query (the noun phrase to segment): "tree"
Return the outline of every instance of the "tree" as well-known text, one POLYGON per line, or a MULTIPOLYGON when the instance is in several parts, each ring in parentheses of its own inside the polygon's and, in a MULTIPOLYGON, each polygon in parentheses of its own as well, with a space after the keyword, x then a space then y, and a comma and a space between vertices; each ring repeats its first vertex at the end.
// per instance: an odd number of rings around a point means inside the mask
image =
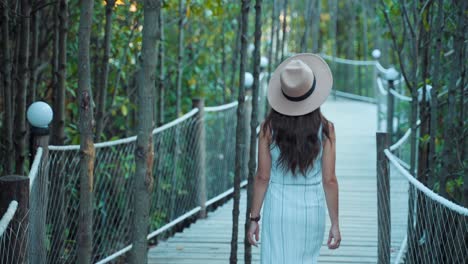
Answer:
POLYGON ((312 25, 312 47, 311 51, 314 53, 318 53, 319 51, 319 47, 320 29, 320 25, 321 5, 322 0, 314 0, 313 12, 311 21, 312 25))
POLYGON ((244 173, 244 166, 245 140, 244 115, 245 93, 244 83, 245 77, 245 67, 247 54, 248 30, 248 18, 250 6, 250 0, 242 0, 241 11, 241 25, 240 36, 241 40, 240 51, 240 64, 239 79, 238 100, 237 117, 235 159, 234 193, 234 204, 232 214, 233 225, 231 242, 230 263, 233 264, 237 263, 237 250, 239 214, 240 186, 241 174, 244 173))
POLYGON ((99 90, 99 101, 97 105, 96 124, 96 137, 97 141, 100 141, 103 132, 104 126, 104 122, 106 106, 107 94, 109 71, 109 57, 111 44, 112 28, 112 23, 113 11, 115 4, 115 0, 106 0, 106 9, 105 30, 103 44, 103 51, 100 74, 99 75, 99 79, 95 81, 98 85, 97 89, 99 90))
POLYGON ((4 138, 5 146, 4 151, 5 155, 4 166, 4 173, 7 175, 13 173, 14 157, 13 134, 13 113, 12 90, 11 81, 12 61, 10 49, 9 25, 10 21, 9 12, 9 2, 5 1, 2 10, 2 40, 3 60, 2 71, 4 103, 4 109, 5 113, 4 122, 4 138))
POLYGON ((285 58, 285 50, 287 35, 287 25, 288 7, 288 0, 283 0, 283 12, 282 29, 282 33, 281 52, 281 60, 282 62, 285 58))
POLYGON ((145 0, 143 6, 144 10, 143 37, 142 54, 140 57, 140 71, 138 85, 138 114, 139 118, 137 139, 135 153, 136 169, 134 179, 134 204, 132 236, 132 241, 133 247, 130 256, 130 263, 138 264, 143 263, 147 263, 147 255, 148 243, 146 237, 148 232, 149 224, 150 194, 152 189, 153 181, 152 171, 154 154, 152 138, 153 120, 153 94, 156 77, 157 53, 158 30, 159 30, 158 20, 161 4, 160 0, 145 0))
POLYGON ((59 28, 57 28, 58 32, 58 58, 57 81, 56 85, 54 85, 54 98, 53 102, 54 114, 52 137, 53 144, 59 145, 63 145, 65 141, 65 106, 66 78, 67 52, 68 15, 68 0, 61 0, 58 4, 58 11, 57 13, 59 22, 58 24, 59 28))
POLYGON ((255 26, 254 43, 255 47, 253 57, 253 77, 254 81, 252 89, 252 107, 250 127, 251 130, 250 135, 250 144, 249 163, 248 165, 249 169, 248 173, 247 202, 246 218, 244 236, 244 259, 246 264, 251 264, 251 246, 248 240, 248 234, 250 223, 250 212, 252 199, 253 195, 254 175, 256 172, 257 135, 258 119, 258 103, 260 74, 260 57, 262 29, 261 30, 262 22, 261 20, 262 16, 262 0, 256 0, 255 5, 255 26))
POLYGON ((92 239, 93 201, 93 195, 94 167, 95 151, 93 139, 93 114, 91 102, 91 87, 90 64, 89 51, 91 27, 93 12, 94 0, 82 0, 80 6, 79 40, 78 47, 78 85, 79 99, 78 103, 79 107, 80 153, 80 193, 79 220, 77 248, 78 263, 83 264, 92 262, 92 239))
POLYGON ((186 16, 185 15, 186 11, 185 0, 179 0, 179 19, 178 23, 179 27, 178 43, 177 68, 177 72, 176 95, 176 117, 180 117, 182 113, 181 107, 182 85, 183 64, 184 54, 184 28, 186 20, 186 16))
POLYGON ((29 41, 30 21, 29 17, 31 12, 31 7, 28 0, 22 0, 21 5, 20 12, 22 16, 21 19, 19 46, 18 53, 19 51, 18 66, 17 91, 15 101, 16 101, 15 118, 15 138, 14 138, 16 149, 16 163, 15 172, 19 175, 24 175, 24 165, 26 154, 26 103, 29 75, 29 41))

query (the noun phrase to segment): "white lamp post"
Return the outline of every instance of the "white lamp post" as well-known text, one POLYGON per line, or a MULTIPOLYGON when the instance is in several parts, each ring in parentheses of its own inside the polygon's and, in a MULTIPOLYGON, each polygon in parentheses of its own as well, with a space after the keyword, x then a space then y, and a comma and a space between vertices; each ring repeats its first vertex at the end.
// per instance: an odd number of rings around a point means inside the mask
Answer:
POLYGON ((265 69, 268 65, 268 58, 264 57, 263 55, 260 59, 260 65, 261 69, 265 69))
POLYGON ((30 106, 27 111, 27 118, 29 122, 33 127, 42 128, 48 128, 48 126, 52 120, 53 116, 52 108, 46 103, 41 101, 39 101, 30 105, 30 106))
POLYGON ((400 74, 393 66, 386 71, 382 77, 386 80, 390 82, 397 80, 400 74))
POLYGON ((376 60, 378 60, 381 56, 381 51, 378 49, 374 49, 372 52, 372 57, 376 60))
POLYGON ((251 43, 249 44, 247 50, 248 48, 248 54, 251 55, 252 55, 255 49, 255 45, 251 43))
MULTIPOLYGON (((34 247, 30 247, 33 252, 32 255, 35 259, 41 262, 46 259, 46 246, 46 224, 47 199, 45 201, 41 199, 44 193, 48 192, 48 182, 49 175, 48 166, 44 166, 42 173, 37 175, 37 176, 31 183, 31 192, 30 200, 31 208, 35 209, 30 211, 30 220, 29 231, 34 242, 34 247)), ((53 117, 53 112, 50 106, 44 102, 39 101, 30 105, 27 111, 27 119, 31 125, 30 164, 33 164, 36 154, 38 148, 41 147, 43 151, 41 158, 41 164, 48 164, 49 125, 53 117)))
POLYGON ((393 67, 391 67, 384 73, 382 77, 388 82, 387 89, 387 131, 390 142, 391 144, 393 140, 393 129, 394 109, 394 95, 391 93, 394 89, 394 81, 398 79, 400 75, 400 73, 393 67))
POLYGON ((246 89, 250 89, 252 87, 254 79, 253 81, 253 75, 249 72, 245 72, 244 81, 244 86, 246 89))

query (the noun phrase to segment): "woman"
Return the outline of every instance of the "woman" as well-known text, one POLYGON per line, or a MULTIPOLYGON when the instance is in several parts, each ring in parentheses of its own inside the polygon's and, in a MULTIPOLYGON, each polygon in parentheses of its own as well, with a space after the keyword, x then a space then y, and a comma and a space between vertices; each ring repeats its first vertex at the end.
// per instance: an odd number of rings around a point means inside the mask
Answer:
POLYGON ((327 244, 330 249, 339 248, 341 239, 338 221, 338 185, 335 173, 335 134, 333 124, 322 115, 319 108, 329 95, 333 81, 331 72, 327 64, 316 54, 298 54, 282 62, 272 75, 268 88, 268 100, 272 109, 262 126, 258 146, 258 169, 254 184, 254 191, 250 214, 249 242, 256 246, 259 239, 259 230, 260 210, 264 202, 262 227, 261 264, 283 264, 316 263, 323 240, 325 228, 325 200, 328 207, 331 224, 327 244))

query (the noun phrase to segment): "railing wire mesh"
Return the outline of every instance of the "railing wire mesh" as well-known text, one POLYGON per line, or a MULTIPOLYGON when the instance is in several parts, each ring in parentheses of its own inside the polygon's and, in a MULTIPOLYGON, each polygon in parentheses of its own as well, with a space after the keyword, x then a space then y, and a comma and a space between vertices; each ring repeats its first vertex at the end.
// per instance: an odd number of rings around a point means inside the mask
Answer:
MULTIPOLYGON (((199 118, 198 109, 193 110, 181 118, 154 130, 153 141, 155 154, 153 170, 154 180, 154 188, 151 194, 150 223, 149 239, 160 234, 178 222, 200 210, 197 198, 197 170, 199 162, 197 137, 203 125, 206 135, 206 198, 210 199, 224 192, 232 187, 234 172, 236 116, 237 103, 219 107, 206 107, 203 123, 199 118)), ((134 152, 136 136, 120 140, 95 144, 96 152, 94 174, 93 262, 106 263, 130 250, 131 235, 130 231, 132 219, 133 177, 135 171, 134 152)), ((44 178, 48 173, 49 189, 40 197, 44 201, 48 201, 46 225, 47 255, 47 263, 75 263, 77 259, 76 252, 76 245, 78 226, 79 198, 79 169, 80 153, 79 146, 49 146, 47 170, 39 169, 37 178, 44 178)))

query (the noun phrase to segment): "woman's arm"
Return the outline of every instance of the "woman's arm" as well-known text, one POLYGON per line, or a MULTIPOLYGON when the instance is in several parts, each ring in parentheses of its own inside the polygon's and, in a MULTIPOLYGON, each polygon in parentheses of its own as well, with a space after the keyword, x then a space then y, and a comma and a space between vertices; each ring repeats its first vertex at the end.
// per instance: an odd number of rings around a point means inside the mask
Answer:
MULTIPOLYGON (((271 164, 270 145, 269 147, 270 138, 270 134, 263 134, 263 124, 262 127, 259 138, 258 143, 258 167, 255 179, 254 177, 253 195, 250 213, 251 217, 258 217, 262 206, 266 190, 268 186, 270 177, 271 164)), ((258 246, 256 241, 259 241, 259 226, 257 222, 251 221, 248 233, 248 239, 251 245, 258 246)))
POLYGON ((335 171, 336 151, 336 138, 333 124, 329 122, 329 138, 324 137, 325 141, 322 159, 322 177, 323 185, 325 193, 327 205, 332 226, 330 232, 328 241, 328 245, 330 249, 338 248, 341 240, 341 236, 339 230, 339 221, 338 212, 339 204, 338 200, 339 195, 338 190, 338 184, 335 171), (331 243, 334 238, 334 243, 331 243))
POLYGON ((253 192, 253 196, 251 208, 251 216, 255 217, 259 216, 260 212, 263 202, 265 193, 269 183, 271 166, 271 159, 269 142, 270 134, 263 134, 263 125, 262 127, 258 142, 258 167, 255 179, 254 180, 253 192))

